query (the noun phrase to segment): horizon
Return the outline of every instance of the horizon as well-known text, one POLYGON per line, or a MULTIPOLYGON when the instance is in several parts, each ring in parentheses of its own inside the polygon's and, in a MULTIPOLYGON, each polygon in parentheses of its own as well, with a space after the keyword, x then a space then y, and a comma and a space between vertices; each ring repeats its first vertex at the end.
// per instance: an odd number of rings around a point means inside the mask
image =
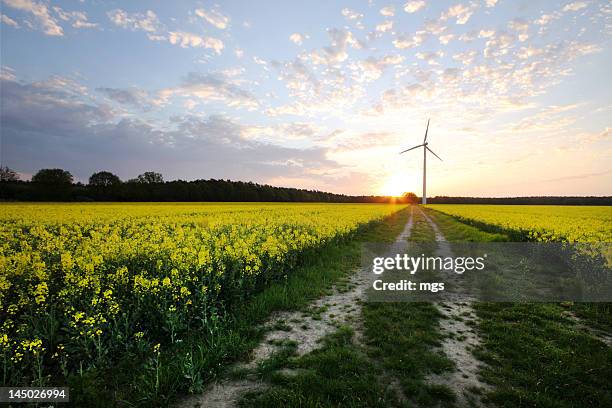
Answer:
POLYGON ((612 197, 611 132, 612 97, 605 87, 612 67, 611 32, 612 6, 606 1, 513 2, 498 0, 437 2, 418 0, 395 2, 388 1, 287 3, 270 1, 255 4, 230 1, 97 3, 32 0, 1 0, 1 162, 27 179, 39 168, 63 168, 84 183, 93 172, 108 170, 126 180, 146 171, 158 171, 169 179, 248 179, 256 183, 353 195, 396 195, 409 190, 421 196, 422 156, 415 152, 399 156, 399 152, 421 142, 427 118, 431 117, 428 143, 444 161, 427 160, 428 196, 495 198, 560 196, 612 197))

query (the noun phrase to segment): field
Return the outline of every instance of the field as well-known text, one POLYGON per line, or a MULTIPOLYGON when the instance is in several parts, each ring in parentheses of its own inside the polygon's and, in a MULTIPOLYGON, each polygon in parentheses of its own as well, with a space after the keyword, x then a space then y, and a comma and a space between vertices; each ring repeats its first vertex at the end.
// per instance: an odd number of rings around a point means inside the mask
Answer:
POLYGON ((571 242, 612 242, 612 207, 598 206, 553 206, 535 205, 531 206, 495 205, 459 205, 446 204, 442 205, 428 205, 427 207, 458 218, 466 222, 476 224, 483 227, 496 227, 506 232, 515 232, 520 239, 552 241, 565 240, 571 242))
POLYGON ((189 400, 182 406, 210 406, 220 402, 209 395, 216 390, 245 406, 429 406, 468 406, 478 400, 486 406, 605 406, 612 402, 612 353, 609 343, 612 321, 610 304, 588 305, 475 303, 457 307, 432 303, 369 303, 358 297, 364 281, 359 281, 361 242, 393 243, 405 231, 402 240, 434 251, 441 235, 450 243, 469 241, 552 240, 612 242, 612 208, 604 207, 440 205, 418 206, 367 204, 158 204, 0 204, 0 337, 4 385, 70 385, 73 406, 139 406, 169 406, 193 393, 196 402, 189 400), (444 348, 449 344, 464 351, 461 358, 444 348), (314 349, 302 350, 304 338, 314 349))
POLYGON ((17 204, 3 204, 0 209, 0 308, 3 318, 0 339, 4 360, 3 383, 16 385, 43 384, 90 368, 108 366, 124 354, 157 356, 161 349, 180 340, 185 333, 196 329, 213 331, 224 310, 242 301, 272 281, 285 278, 303 257, 335 241, 349 238, 359 227, 382 218, 403 208, 395 205, 356 205, 198 204, 17 204))

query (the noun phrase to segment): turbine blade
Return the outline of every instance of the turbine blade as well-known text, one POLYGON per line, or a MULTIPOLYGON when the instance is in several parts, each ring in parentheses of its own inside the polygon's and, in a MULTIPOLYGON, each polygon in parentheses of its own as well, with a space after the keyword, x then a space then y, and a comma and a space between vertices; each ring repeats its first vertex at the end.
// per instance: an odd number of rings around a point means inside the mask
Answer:
POLYGON ((427 139, 428 131, 428 130, 430 119, 428 119, 425 135, 423 143, 425 143, 427 139))
POLYGON ((430 151, 428 152, 430 152, 440 160, 442 161, 442 159, 427 146, 426 145, 426 149, 430 151))
POLYGON ((421 144, 403 151, 398 154, 401 154, 417 148, 420 147, 424 146, 422 145, 424 144, 421 144))

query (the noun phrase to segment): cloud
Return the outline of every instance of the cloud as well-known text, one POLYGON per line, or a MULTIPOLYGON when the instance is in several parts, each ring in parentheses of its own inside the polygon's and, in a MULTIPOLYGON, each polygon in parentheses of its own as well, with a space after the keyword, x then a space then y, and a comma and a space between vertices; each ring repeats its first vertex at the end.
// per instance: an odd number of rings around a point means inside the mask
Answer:
POLYGON ((221 102, 230 107, 237 107, 250 109, 254 109, 259 106, 259 102, 252 93, 240 87, 221 74, 212 74, 190 73, 183 80, 179 86, 163 89, 157 93, 161 101, 167 101, 173 97, 179 97, 198 100, 204 103, 217 102, 221 102))
POLYGON ((302 45, 304 38, 304 37, 302 34, 298 33, 294 33, 289 36, 290 41, 298 45, 302 45))
MULTIPOLYGON (((9 159, 8 164, 22 172, 31 173, 42 167, 61 167, 70 171, 83 181, 96 170, 109 169, 126 179, 147 170, 161 171, 167 179, 228 178, 253 181, 267 182, 276 178, 281 174, 285 177, 303 177, 314 186, 332 182, 325 169, 340 169, 339 164, 326 158, 326 150, 322 148, 292 148, 248 138, 256 126, 242 124, 222 115, 212 115, 205 117, 187 115, 175 117, 160 127, 137 117, 117 118, 105 104, 82 100, 87 90, 65 78, 53 78, 48 80, 28 83, 3 79, 0 97, 3 108, 0 113, 3 126, 3 146, 9 159)), ((297 122, 278 127, 277 141, 286 137, 307 138, 318 130, 307 123, 297 122)))
POLYGON ((220 54, 224 47, 224 43, 220 40, 214 37, 202 36, 192 33, 181 31, 172 31, 168 33, 168 41, 172 44, 181 46, 183 48, 205 48, 214 50, 216 54, 220 54))
POLYGON ((577 1, 568 4, 563 7, 563 11, 566 12, 571 11, 575 12, 587 7, 587 3, 583 1, 577 1))
POLYGON ((512 30, 518 33, 518 37, 519 41, 523 42, 527 40, 528 36, 529 24, 525 21, 521 19, 513 19, 508 23, 508 27, 512 30))
POLYGON ((379 79, 386 67, 401 64, 405 59, 405 57, 398 55, 388 55, 384 57, 378 58, 370 57, 360 61, 354 65, 355 76, 353 77, 359 82, 370 82, 379 79))
POLYGON ((20 28, 19 24, 17 22, 6 15, 4 14, 2 14, 0 18, 2 24, 14 27, 15 28, 20 28))
POLYGON ((35 23, 47 36, 63 36, 63 29, 58 23, 56 19, 51 16, 49 9, 46 4, 32 0, 3 0, 3 3, 9 7, 15 9, 31 14, 35 18, 35 23))
POLYGON ((5 65, 0 65, 0 80, 11 81, 16 81, 15 70, 5 65))
POLYGON ((391 31, 393 27, 393 21, 389 20, 387 20, 382 23, 377 25, 376 27, 376 31, 380 32, 384 32, 391 31))
POLYGON ((437 52, 419 52, 415 54, 415 57, 426 62, 431 65, 440 65, 437 61, 437 59, 444 57, 444 53, 440 51, 435 51, 437 52))
POLYGON ((226 16, 215 10, 206 10, 201 8, 195 10, 195 14, 205 20, 212 25, 219 29, 224 29, 228 26, 230 19, 226 16))
POLYGON ((393 17, 395 14, 395 7, 392 5, 388 5, 390 6, 386 6, 381 9, 380 10, 380 14, 386 17, 393 17))
POLYGON ((478 53, 476 50, 472 50, 464 52, 453 55, 453 59, 460 62, 464 65, 471 65, 474 61, 478 53))
POLYGON ((270 126, 250 126, 245 128, 242 132, 242 136, 248 140, 265 141, 277 144, 283 144, 287 142, 302 141, 310 141, 322 139, 321 128, 311 123, 305 122, 288 122, 270 126))
POLYGON ((486 7, 490 8, 495 6, 496 5, 498 0, 485 0, 486 6, 486 7))
POLYGON ((119 89, 117 88, 108 88, 105 87, 101 88, 97 88, 96 90, 112 100, 120 104, 129 106, 144 110, 150 109, 154 103, 146 91, 136 88, 119 89))
POLYGON ((425 1, 423 0, 415 0, 411 1, 408 1, 404 6, 404 11, 408 13, 414 13, 420 10, 425 7, 425 1))
POLYGON ((441 35, 439 38, 440 43, 444 45, 446 45, 456 36, 453 34, 448 34, 444 35, 441 35))
POLYGON ((145 13, 128 13, 121 9, 115 9, 108 12, 107 15, 112 23, 120 27, 134 31, 143 31, 149 33, 155 33, 163 29, 163 26, 154 12, 148 9, 145 13))
POLYGON ((602 176, 612 174, 612 169, 607 171, 590 173, 585 173, 581 174, 562 177, 542 180, 536 181, 541 183, 548 182, 554 182, 574 180, 580 180, 589 178, 602 176))
POLYGON ((66 11, 59 7, 53 7, 53 9, 57 14, 61 20, 65 21, 70 22, 73 28, 94 28, 98 26, 98 24, 89 22, 88 18, 86 13, 81 11, 66 11))
POLYGON ((392 42, 395 47, 400 49, 413 48, 418 46, 422 44, 430 35, 427 31, 417 31, 413 36, 409 36, 405 34, 399 34, 392 42))
POLYGON ((440 16, 441 21, 445 21, 451 18, 456 18, 456 24, 461 25, 466 24, 469 20, 473 13, 476 6, 472 5, 468 6, 461 4, 457 4, 452 6, 445 12, 440 16))
POLYGON ((297 58, 292 61, 281 64, 275 64, 275 67, 279 69, 280 71, 279 79, 285 82, 286 86, 293 96, 297 96, 303 98, 307 98, 307 95, 314 95, 318 94, 321 88, 321 84, 312 71, 308 68, 304 62, 297 58))
POLYGON ((351 32, 345 29, 332 28, 327 30, 331 40, 331 45, 310 53, 311 61, 315 64, 333 64, 345 61, 348 57, 347 48, 350 46, 358 49, 364 46, 358 41, 357 41, 351 32))
POLYGON ((44 132, 52 127, 59 132, 72 133, 92 123, 110 120, 114 115, 112 109, 105 105, 92 103, 87 97, 86 89, 68 78, 60 77, 52 77, 44 81, 26 83, 18 81, 14 76, 8 77, 3 75, 1 82, 2 92, 0 93, 2 104, 2 109, 0 113, 3 132, 10 132, 18 130, 22 132, 44 132))
POLYGON ((361 14, 355 11, 348 8, 344 8, 343 10, 342 8, 341 14, 348 20, 358 20, 362 18, 363 18, 363 14, 361 14))

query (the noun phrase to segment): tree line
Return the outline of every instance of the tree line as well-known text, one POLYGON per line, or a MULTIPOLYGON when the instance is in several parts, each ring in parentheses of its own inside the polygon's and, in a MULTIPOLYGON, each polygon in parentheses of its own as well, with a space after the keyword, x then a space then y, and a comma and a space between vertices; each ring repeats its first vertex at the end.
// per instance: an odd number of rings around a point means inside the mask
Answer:
MULTIPOLYGON (((37 172, 30 181, 21 181, 17 173, 7 167, 0 167, 0 200, 10 201, 164 201, 267 202, 325 202, 348 203, 385 203, 389 202, 416 203, 420 202, 420 198, 414 193, 406 193, 400 198, 384 196, 353 196, 312 190, 271 186, 250 182, 211 179, 190 181, 164 181, 162 174, 151 171, 146 172, 124 182, 116 175, 107 171, 96 172, 90 176, 87 184, 75 183, 71 173, 62 169, 43 169, 37 172)), ((430 204, 499 204, 522 205, 612 205, 612 197, 519 197, 497 198, 461 197, 436 196, 427 199, 430 204)))
POLYGON ((408 194, 399 200, 384 196, 354 196, 304 189, 277 187, 250 182, 211 179, 188 181, 179 180, 171 181, 164 181, 162 174, 150 171, 124 182, 116 175, 107 171, 96 172, 90 176, 87 184, 75 183, 71 173, 62 169, 43 169, 37 172, 29 182, 19 180, 17 173, 7 168, 1 168, 0 173, 0 200, 32 201, 193 201, 266 202, 326 202, 349 203, 384 203, 392 200, 402 202, 417 201, 416 195, 408 194))

